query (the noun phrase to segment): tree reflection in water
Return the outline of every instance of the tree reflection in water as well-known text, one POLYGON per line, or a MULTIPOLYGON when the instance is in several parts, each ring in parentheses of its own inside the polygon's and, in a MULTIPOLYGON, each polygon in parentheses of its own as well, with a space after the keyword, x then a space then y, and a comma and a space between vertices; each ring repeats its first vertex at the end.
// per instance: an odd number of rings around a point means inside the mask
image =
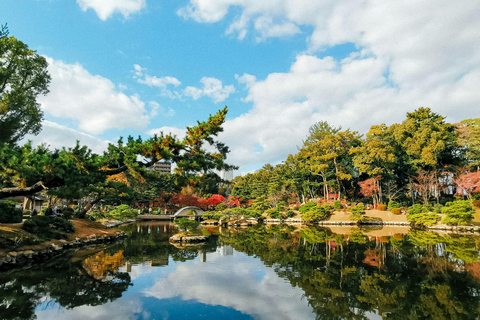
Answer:
MULTIPOLYGON (((333 234, 330 229, 311 227, 296 227, 281 225, 270 226, 260 225, 246 229, 205 229, 213 235, 207 243, 193 247, 175 247, 168 242, 168 238, 175 232, 168 224, 142 224, 128 226, 124 229, 129 236, 124 243, 115 245, 104 251, 98 252, 79 262, 72 262, 67 259, 59 259, 36 270, 0 275, 0 314, 2 319, 33 319, 36 306, 45 301, 52 301, 67 309, 83 305, 100 305, 119 298, 128 288, 131 283, 130 274, 118 272, 118 268, 126 264, 139 264, 151 266, 167 266, 170 259, 179 263, 195 259, 206 259, 205 253, 217 251, 218 246, 228 245, 236 251, 246 253, 254 259, 259 259, 294 287, 300 287, 318 319, 370 319, 374 313, 385 319, 476 319, 480 313, 480 263, 478 259, 480 238, 472 236, 446 236, 418 230, 392 236, 373 236, 368 232, 356 229, 344 234, 333 234)), ((187 268, 196 264, 190 263, 183 266, 187 268)), ((214 263, 222 263, 220 257, 214 263)))
POLYGON ((68 259, 57 259, 35 270, 24 271, 11 274, 4 274, 0 276, 0 295, 3 299, 0 305, 0 311, 1 319, 35 319, 34 309, 46 300, 54 301, 64 308, 72 308, 85 305, 93 306, 100 305, 120 298, 132 282, 128 273, 117 272, 119 264, 117 262, 117 268, 108 267, 93 271, 91 267, 95 258, 98 266, 103 264, 98 262, 100 257, 106 258, 108 266, 114 260, 123 259, 118 253, 113 256, 102 252, 82 262, 73 263, 68 259))
POLYGON ((329 230, 313 227, 304 227, 299 233, 302 239, 298 242, 298 232, 291 232, 288 228, 279 226, 272 228, 259 226, 240 233, 223 233, 220 238, 221 242, 232 246, 235 250, 257 256, 267 265, 274 266, 278 274, 288 280, 292 285, 302 288, 318 319, 368 319, 369 313, 376 313, 384 319, 475 319, 480 313, 480 297, 479 270, 477 238, 470 236, 455 236, 449 237, 423 231, 411 231, 407 236, 397 235, 393 237, 368 237, 368 233, 357 230, 346 236, 332 234, 329 230))

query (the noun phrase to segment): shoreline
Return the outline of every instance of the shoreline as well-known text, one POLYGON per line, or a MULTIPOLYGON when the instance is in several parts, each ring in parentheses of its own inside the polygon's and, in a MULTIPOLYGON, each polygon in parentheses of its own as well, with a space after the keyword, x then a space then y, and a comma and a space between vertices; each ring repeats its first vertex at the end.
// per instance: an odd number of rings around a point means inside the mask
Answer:
POLYGON ((15 224, 0 224, 0 235, 1 239, 0 254, 0 271, 4 272, 13 269, 17 269, 23 266, 32 266, 36 263, 40 263, 45 262, 61 255, 69 250, 86 248, 95 245, 113 243, 127 237, 123 232, 118 230, 109 228, 101 223, 77 219, 69 220, 74 224, 75 232, 68 235, 67 239, 56 239, 45 241, 40 240, 36 236, 21 229, 21 223, 15 224))

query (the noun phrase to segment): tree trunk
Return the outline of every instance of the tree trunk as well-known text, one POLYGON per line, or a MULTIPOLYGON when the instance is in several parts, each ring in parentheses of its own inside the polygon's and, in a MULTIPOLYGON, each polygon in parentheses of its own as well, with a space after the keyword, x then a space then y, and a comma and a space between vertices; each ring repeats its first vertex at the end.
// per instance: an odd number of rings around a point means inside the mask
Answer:
POLYGON ((78 214, 75 216, 80 219, 84 219, 86 215, 86 214, 93 206, 101 201, 101 199, 100 197, 96 199, 87 204, 87 206, 83 209, 79 210, 78 214))

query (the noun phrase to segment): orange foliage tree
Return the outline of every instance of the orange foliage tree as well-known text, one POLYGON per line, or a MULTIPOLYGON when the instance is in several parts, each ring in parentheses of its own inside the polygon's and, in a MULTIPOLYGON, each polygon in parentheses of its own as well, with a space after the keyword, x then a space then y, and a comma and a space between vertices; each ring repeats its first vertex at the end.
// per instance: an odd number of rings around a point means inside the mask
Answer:
POLYGON ((454 181, 458 184, 457 193, 458 194, 462 194, 463 196, 463 191, 465 191, 469 199, 471 198, 471 194, 474 193, 480 193, 480 171, 476 171, 478 172, 472 172, 464 174, 460 176, 456 179, 454 181))

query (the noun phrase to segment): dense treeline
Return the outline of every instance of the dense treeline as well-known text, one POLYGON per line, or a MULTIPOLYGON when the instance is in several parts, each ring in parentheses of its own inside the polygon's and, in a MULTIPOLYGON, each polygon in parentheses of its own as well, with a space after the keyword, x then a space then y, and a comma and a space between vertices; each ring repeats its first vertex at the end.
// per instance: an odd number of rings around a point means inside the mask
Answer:
POLYGON ((384 124, 372 126, 366 136, 362 136, 356 132, 333 127, 326 122, 315 123, 309 130, 309 134, 297 154, 291 155, 281 164, 274 166, 267 164, 258 172, 234 179, 232 194, 241 197, 245 203, 249 200, 261 201, 268 207, 276 207, 279 202, 291 203, 296 202, 302 203, 314 198, 337 199, 345 199, 375 204, 386 203, 392 200, 404 202, 406 206, 419 201, 426 203, 433 200, 445 202, 452 199, 455 193, 468 197, 480 192, 480 182, 478 171, 480 163, 480 119, 465 120, 458 124, 447 123, 444 117, 433 112, 428 108, 420 108, 408 114, 403 122, 389 126, 384 124))

